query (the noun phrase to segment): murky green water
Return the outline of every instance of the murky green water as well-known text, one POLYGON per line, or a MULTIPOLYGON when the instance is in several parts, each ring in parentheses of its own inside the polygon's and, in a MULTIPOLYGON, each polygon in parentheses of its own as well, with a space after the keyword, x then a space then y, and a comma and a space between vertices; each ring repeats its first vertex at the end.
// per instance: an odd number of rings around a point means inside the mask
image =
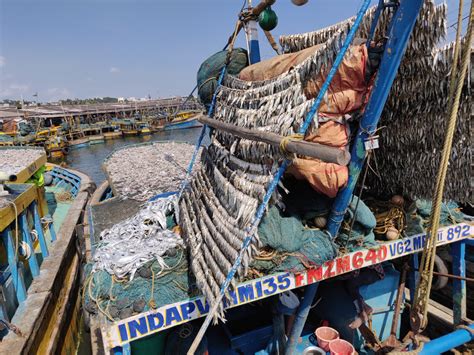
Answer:
POLYGON ((98 185, 106 178, 102 169, 102 164, 105 158, 115 150, 126 146, 141 143, 157 141, 168 141, 172 140, 188 142, 194 145, 196 142, 202 128, 192 128, 189 129, 161 132, 146 136, 140 136, 130 137, 112 140, 106 140, 104 143, 91 145, 87 147, 71 150, 66 158, 66 162, 69 167, 76 169, 90 176, 94 182, 98 185))

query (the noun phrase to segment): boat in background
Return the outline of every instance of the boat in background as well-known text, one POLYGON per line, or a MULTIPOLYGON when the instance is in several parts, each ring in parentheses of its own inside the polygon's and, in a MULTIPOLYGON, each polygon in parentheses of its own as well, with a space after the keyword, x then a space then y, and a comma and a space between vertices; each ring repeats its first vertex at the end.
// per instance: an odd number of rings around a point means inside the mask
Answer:
POLYGON ((114 123, 110 124, 107 124, 102 127, 102 132, 105 140, 108 140, 117 139, 122 137, 122 133, 118 124, 114 123))
POLYGON ((82 129, 85 136, 89 138, 89 144, 94 145, 92 144, 97 144, 104 143, 105 139, 100 126, 97 126, 93 125, 82 129))
POLYGON ((138 132, 137 127, 134 120, 130 119, 126 119, 124 120, 119 122, 120 128, 122 132, 123 136, 133 136, 138 135, 138 132))
POLYGON ((66 133, 66 138, 67 140, 69 149, 77 149, 89 146, 89 137, 86 137, 84 133, 81 129, 71 130, 67 135, 66 133))
POLYGON ((146 122, 140 121, 142 122, 137 122, 138 131, 140 135, 148 135, 152 134, 152 131, 149 124, 146 122))
POLYGON ((76 233, 78 223, 81 223, 82 212, 95 186, 88 176, 73 170, 46 163, 46 154, 42 148, 30 147, 2 147, 0 151, 0 162, 2 156, 11 156, 15 150, 34 150, 39 151, 26 166, 15 174, 17 180, 13 183, 6 183, 5 188, 10 194, 4 198, 10 201, 0 207, 0 234, 4 243, 0 244, 0 263, 1 267, 0 288, 3 296, 0 300, 0 317, 4 326, 0 336, 0 353, 24 354, 31 353, 75 353, 78 345, 80 324, 78 315, 80 306, 80 256, 76 248, 79 237, 76 233), (15 239, 19 248, 15 248, 15 239))
POLYGON ((177 114, 171 121, 165 124, 163 129, 166 131, 171 130, 182 129, 195 128, 202 127, 202 125, 197 119, 197 115, 201 112, 191 111, 186 111, 177 114))

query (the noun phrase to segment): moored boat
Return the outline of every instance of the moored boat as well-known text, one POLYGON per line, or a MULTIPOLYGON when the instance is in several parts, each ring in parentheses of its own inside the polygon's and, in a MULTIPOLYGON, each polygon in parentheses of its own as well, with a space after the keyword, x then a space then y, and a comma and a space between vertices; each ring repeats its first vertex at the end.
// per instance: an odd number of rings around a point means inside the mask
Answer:
POLYGON ((191 128, 195 128, 202 127, 202 124, 198 121, 196 117, 192 117, 184 118, 177 117, 164 125, 163 130, 167 131, 172 130, 186 129, 191 128))
POLYGON ((120 128, 124 136, 133 136, 138 135, 138 130, 136 126, 135 121, 131 119, 124 119, 126 120, 119 121, 120 128))
POLYGON ((0 148, 0 169, 9 169, 7 172, 10 177, 16 177, 16 181, 4 185, 9 194, 1 198, 3 203, 0 209, 0 231, 3 243, 1 256, 2 274, 0 285, 3 296, 0 305, 3 328, 0 345, 0 353, 69 353, 75 351, 78 341, 78 331, 76 314, 80 304, 79 281, 80 256, 77 252, 76 245, 78 239, 76 226, 80 221, 82 210, 95 186, 87 176, 79 172, 46 163, 46 153, 40 148, 0 148), (17 162, 12 162, 15 157, 17 162))
POLYGON ((84 133, 85 137, 87 137, 90 145, 104 143, 105 139, 100 126, 98 126, 92 125, 94 126, 89 126, 82 129, 83 133, 84 133))
POLYGON ((86 137, 84 133, 81 129, 73 129, 66 134, 66 137, 69 149, 77 149, 89 146, 89 137, 86 137))
POLYGON ((117 139, 123 137, 122 133, 118 124, 113 123, 111 124, 107 124, 102 127, 102 132, 104 136, 105 140, 117 139))

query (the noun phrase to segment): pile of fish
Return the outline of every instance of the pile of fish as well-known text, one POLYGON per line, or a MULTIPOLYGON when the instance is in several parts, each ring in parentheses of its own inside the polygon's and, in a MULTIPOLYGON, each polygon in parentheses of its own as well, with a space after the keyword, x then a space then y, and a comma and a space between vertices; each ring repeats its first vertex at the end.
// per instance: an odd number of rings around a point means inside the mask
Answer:
MULTIPOLYGON (((220 287, 237 257, 241 245, 273 174, 283 157, 279 150, 267 144, 250 141, 219 131, 214 131, 210 146, 202 154, 202 165, 179 201, 179 217, 184 239, 190 251, 190 265, 199 287, 210 303, 214 303, 220 292, 220 287)), ((306 98, 303 88, 306 81, 317 76, 331 66, 354 21, 354 17, 336 25, 310 34, 282 37, 280 41, 288 53, 319 44, 314 53, 291 71, 272 79, 254 82, 244 81, 232 76, 227 75, 218 91, 214 119, 251 129, 268 131, 286 136, 297 132, 314 100, 306 98)), ((401 70, 409 65, 412 58, 421 58, 432 50, 446 30, 446 5, 435 6, 433 2, 426 1, 415 26, 401 70)), ((249 265, 261 244, 257 236, 242 259, 242 265, 237 274, 237 278, 245 276, 249 265)), ((388 26, 391 13, 388 9, 381 16, 375 39, 382 37, 388 26)), ((361 28, 358 32, 359 37, 366 38, 375 12, 373 7, 365 17, 361 28)), ((320 117, 314 121, 311 129, 317 129, 320 117)), ((395 86, 391 96, 399 95, 396 91, 399 86, 395 86)), ((421 77, 417 75, 412 78, 413 82, 421 77)), ((278 200, 278 195, 273 195, 273 201, 278 200)), ((221 309, 220 317, 224 317, 221 309)))
POLYGON ((171 213, 176 202, 176 196, 166 198, 147 203, 138 213, 106 230, 102 231, 100 235, 100 242, 94 254, 94 263, 92 272, 104 270, 120 279, 128 277, 131 281, 137 270, 146 263, 156 260, 165 271, 168 267, 162 257, 168 252, 175 252, 176 248, 184 247, 183 241, 179 235, 167 229, 166 214, 171 213))
MULTIPOLYGON (((170 142, 158 142, 151 144, 145 144, 128 147, 115 151, 104 163, 104 170, 105 170, 112 188, 117 195, 140 201, 145 201, 158 194, 166 192, 177 191, 186 174, 186 170, 194 151, 194 146, 186 143, 170 142)), ((199 169, 199 162, 197 166, 199 169)))
POLYGON ((10 175, 15 175, 25 169, 46 153, 42 149, 28 148, 17 148, 13 149, 0 149, 0 171, 10 175))

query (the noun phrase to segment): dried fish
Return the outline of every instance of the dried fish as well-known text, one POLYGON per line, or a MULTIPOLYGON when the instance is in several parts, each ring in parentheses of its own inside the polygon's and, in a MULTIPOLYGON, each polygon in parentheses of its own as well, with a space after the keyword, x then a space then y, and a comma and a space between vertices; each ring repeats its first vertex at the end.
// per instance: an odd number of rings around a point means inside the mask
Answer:
MULTIPOLYGON (((103 165, 113 189, 121 196, 141 201, 145 201, 156 195, 164 192, 177 191, 186 173, 187 163, 188 165, 194 151, 194 146, 186 143, 168 142, 156 142, 152 144, 144 144, 125 147, 112 153, 105 161, 103 165)), ((199 169, 199 162, 195 168, 199 169)))
POLYGON ((19 173, 33 163, 42 156, 46 154, 43 149, 33 148, 28 148, 3 149, 0 150, 0 171, 5 173, 9 175, 15 175, 19 173))

